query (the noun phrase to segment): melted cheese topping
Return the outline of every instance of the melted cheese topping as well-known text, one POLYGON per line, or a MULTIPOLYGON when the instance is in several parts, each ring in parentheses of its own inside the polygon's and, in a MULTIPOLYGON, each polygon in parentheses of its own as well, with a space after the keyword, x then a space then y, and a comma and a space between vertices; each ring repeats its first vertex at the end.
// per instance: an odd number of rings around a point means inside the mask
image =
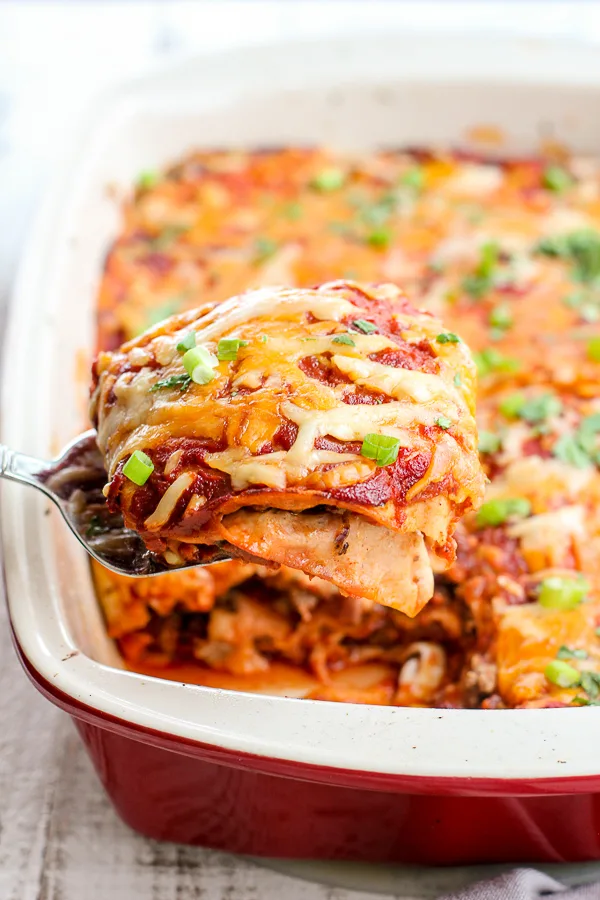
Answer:
MULTIPOLYGON (((410 309, 396 286, 366 287, 338 281, 315 290, 263 289, 230 299, 218 307, 166 321, 116 354, 101 354, 97 364, 99 383, 93 402, 98 421, 99 444, 105 453, 111 478, 119 472, 122 461, 137 449, 150 454, 168 441, 172 449, 158 473, 168 484, 154 512, 141 524, 127 517, 136 486, 120 481, 121 507, 130 526, 161 536, 168 533, 177 505, 186 492, 202 498, 203 486, 193 481, 197 466, 227 475, 235 495, 254 488, 270 494, 262 503, 302 509, 322 501, 336 506, 332 491, 367 483, 377 472, 376 462, 361 455, 361 445, 369 433, 396 438, 410 459, 420 453, 419 471, 405 490, 414 510, 400 516, 390 488, 386 499, 355 504, 362 511, 367 505, 370 519, 397 530, 425 533, 435 546, 445 547, 455 519, 454 507, 476 504, 482 492, 482 477, 478 466, 475 423, 472 415, 474 367, 465 345, 435 340, 444 329, 438 319, 410 309), (191 331, 210 354, 217 354, 220 338, 237 338, 240 342, 234 359, 214 361, 214 378, 204 385, 186 384, 181 353, 175 348, 191 331), (190 466, 185 457, 185 441, 204 441, 201 462, 190 466), (446 497, 419 501, 420 492, 443 482, 446 497), (361 400, 360 390, 380 394, 382 402, 345 403, 346 393, 361 400), (360 330, 360 320, 374 317, 383 323, 367 334, 360 330), (288 450, 277 447, 282 428, 290 443, 288 450), (339 449, 318 445, 324 439, 339 441, 339 449), (307 490, 306 496, 286 497, 287 490, 307 490), (398 359, 409 368, 391 364, 398 359)), ((202 507, 196 505, 185 513, 187 524, 202 507)), ((208 516, 213 520, 218 511, 199 518, 201 532, 208 516)), ((184 540, 193 541, 193 533, 187 527, 184 540)))

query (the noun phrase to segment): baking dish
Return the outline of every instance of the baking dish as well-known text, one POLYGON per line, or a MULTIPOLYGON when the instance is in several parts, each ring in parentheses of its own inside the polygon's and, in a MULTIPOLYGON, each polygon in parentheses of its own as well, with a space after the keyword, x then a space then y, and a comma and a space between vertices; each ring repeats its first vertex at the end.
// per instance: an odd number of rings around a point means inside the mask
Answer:
MULTIPOLYGON (((92 588, 87 562, 43 500, 13 485, 2 485, 2 520, 10 613, 17 648, 27 672, 43 693, 72 715, 116 808, 130 825, 150 836, 263 855, 441 864, 523 860, 556 861, 600 859, 600 769, 595 748, 600 737, 600 714, 596 708, 489 712, 356 706, 245 694, 152 679, 124 671, 105 633, 92 588)), ((32 235, 13 297, 3 384, 3 441, 26 452, 49 455, 81 428, 85 406, 85 369, 93 342, 95 289, 105 249, 119 222, 114 190, 126 187, 140 170, 160 165, 194 145, 263 145, 319 142, 355 149, 374 144, 466 144, 472 127, 491 124, 507 137, 501 152, 534 150, 541 139, 564 139, 579 152, 593 152, 600 144, 600 125, 594 115, 600 91, 600 67, 594 47, 505 39, 389 35, 311 44, 297 43, 210 57, 135 83, 103 98, 59 178, 32 235)))

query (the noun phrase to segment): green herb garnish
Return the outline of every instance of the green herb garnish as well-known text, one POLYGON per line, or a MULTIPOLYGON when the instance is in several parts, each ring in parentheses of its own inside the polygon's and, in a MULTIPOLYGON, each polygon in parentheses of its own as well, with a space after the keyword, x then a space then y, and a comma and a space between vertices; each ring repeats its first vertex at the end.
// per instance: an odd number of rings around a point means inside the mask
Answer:
POLYGON ((157 185, 161 179, 160 173, 153 171, 144 171, 138 176, 137 183, 137 187, 142 190, 147 190, 157 185))
POLYGON ((514 358, 506 356, 491 346, 477 353, 473 354, 476 364, 479 376, 484 377, 493 373, 513 373, 519 370, 521 366, 520 361, 514 358))
POLYGON ((188 350, 196 346, 196 332, 190 332, 176 345, 176 349, 181 353, 184 353, 188 350))
POLYGON ((454 386, 458 387, 462 386, 462 379, 461 375, 458 371, 454 376, 453 380, 454 386))
POLYGON ((460 343, 460 338, 456 334, 449 332, 447 333, 441 333, 436 336, 436 342, 440 344, 455 343, 460 343))
POLYGON ((122 470, 124 475, 131 481, 139 486, 143 486, 146 482, 154 470, 154 465, 151 459, 142 451, 135 450, 124 465, 122 470))
POLYGON ((536 249, 539 253, 550 257, 559 258, 571 264, 572 268, 572 277, 577 281, 587 284, 594 282, 600 277, 600 232, 590 229, 581 229, 565 235, 550 236, 543 239, 538 243, 536 249))
POLYGON ((180 374, 174 375, 157 382, 149 389, 152 392, 165 388, 179 387, 180 391, 185 392, 189 387, 192 380, 189 374, 180 374))
POLYGON ((425 180, 425 174, 423 168, 416 166, 409 169, 401 176, 400 183, 402 186, 410 188, 416 192, 420 192, 424 188, 425 180))
POLYGON ((374 324, 363 319, 358 319, 353 321, 353 326, 360 330, 365 334, 370 334, 378 331, 378 327, 374 324))
POLYGON ((510 329, 514 323, 514 318, 511 308, 504 303, 493 308, 490 313, 489 319, 489 323, 492 328, 504 331, 510 329))
POLYGON ((491 454, 497 452, 500 448, 502 444, 502 440, 500 436, 490 431, 484 431, 479 431, 479 452, 485 454, 491 454))
POLYGON ((508 520, 514 518, 527 518, 531 513, 531 504, 526 498, 516 497, 514 498, 499 498, 488 501, 482 505, 478 512, 476 517, 477 525, 480 527, 490 526, 494 527, 502 524, 508 520))
POLYGON ((481 299, 493 286, 500 253, 500 247, 494 242, 487 242, 481 247, 480 254, 480 260, 474 272, 463 279, 462 286, 466 293, 470 295, 473 299, 481 299))
POLYGON ((323 193, 328 193, 340 189, 344 184, 346 180, 346 175, 342 169, 331 167, 323 170, 315 175, 310 184, 312 188, 323 193))
POLYGON ((217 361, 215 357, 203 346, 198 346, 186 351, 182 360, 185 370, 195 384, 204 385, 215 379, 215 365, 217 361))
POLYGON ((600 450, 598 446, 598 436, 600 432, 600 414, 596 413, 582 419, 576 431, 562 435, 555 444, 552 450, 553 455, 558 459, 577 468, 585 468, 594 464, 600 464, 600 450))
POLYGON ((565 645, 562 645, 557 652, 557 659, 587 659, 588 655, 587 651, 583 649, 572 649, 565 645))
POLYGON ((349 334, 339 334, 332 338, 332 343, 342 344, 350 346, 355 347, 355 342, 349 334))
POLYGON ((236 360, 239 349, 248 345, 247 341, 242 340, 235 338, 223 338, 219 340, 217 347, 217 358, 221 361, 231 361, 236 360))
POLYGON ((589 340, 587 344, 587 355, 590 360, 594 362, 600 363, 600 337, 594 337, 589 340))
POLYGON ((441 428, 445 430, 449 429, 453 424, 452 420, 444 416, 440 416, 435 419, 435 424, 441 428))
POLYGON ((580 674, 578 670, 564 661, 558 660, 554 660, 545 667, 544 674, 548 681, 557 686, 564 688, 574 687, 580 684, 580 674))
POLYGON ((551 576, 543 580, 539 585, 537 599, 541 606, 551 609, 564 610, 571 610, 580 605, 586 598, 590 586, 586 579, 578 573, 574 573, 574 577, 551 576))
POLYGON ((369 233, 366 238, 367 243, 372 247, 378 249, 387 249, 392 241, 393 236, 389 230, 384 228, 378 228, 369 233))
POLYGON ((395 462, 398 455, 400 444, 400 440, 392 436, 376 434, 372 433, 365 436, 360 453, 365 457, 375 460, 377 466, 386 466, 395 462))
POLYGON ((543 186, 556 193, 561 193, 571 187, 574 183, 574 179, 567 170, 560 166, 556 165, 549 165, 545 170, 542 177, 543 186))

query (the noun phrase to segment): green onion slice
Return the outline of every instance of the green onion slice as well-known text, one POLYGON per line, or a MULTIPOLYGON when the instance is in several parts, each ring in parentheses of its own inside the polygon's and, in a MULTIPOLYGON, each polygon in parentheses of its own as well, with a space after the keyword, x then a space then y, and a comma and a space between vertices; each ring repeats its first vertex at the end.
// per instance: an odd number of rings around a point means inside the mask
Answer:
POLYGON ((183 357, 183 364, 186 371, 194 382, 201 385, 207 384, 215 378, 214 368, 217 361, 215 357, 204 347, 198 346, 186 351, 183 357))
POLYGON ((569 188, 573 185, 573 179, 569 172, 561 166, 555 165, 550 165, 544 170, 542 182, 544 187, 556 193, 561 193, 569 188))
POLYGON ((144 485, 154 470, 154 465, 151 459, 142 451, 136 450, 129 458, 123 467, 123 474, 131 481, 139 486, 144 485))
POLYGON ((588 659, 588 654, 586 650, 577 648, 571 648, 565 645, 562 645, 557 652, 557 659, 588 659))
POLYGON ((563 688, 568 688, 576 686, 580 684, 581 676, 578 670, 566 662, 559 660, 552 660, 546 667, 544 671, 545 677, 553 684, 563 688))
POLYGON ((400 440, 392 436, 370 433, 365 436, 360 452, 363 456, 374 460, 378 466, 386 466, 395 462, 397 458, 400 445, 400 440))
POLYGON ((476 520, 479 527, 492 526, 492 527, 500 525, 512 518, 525 518, 531 514, 531 504, 526 498, 518 497, 513 498, 497 498, 484 503, 478 512, 476 520))
POLYGON ((222 361, 231 361, 236 360, 239 349, 248 345, 247 341, 242 340, 235 338, 224 338, 219 340, 217 348, 217 358, 222 361))
POLYGON ((496 453, 500 448, 502 444, 502 440, 501 437, 493 432, 484 430, 479 432, 479 453, 488 454, 496 453))
POLYGON ((544 608, 560 610, 571 610, 577 607, 585 600, 590 587, 586 579, 577 573, 574 577, 551 576, 545 579, 540 583, 538 590, 538 601, 544 608))
POLYGON ((324 169, 315 175, 310 184, 312 188, 325 193, 340 189, 344 184, 346 180, 346 176, 343 170, 333 167, 324 169))
POLYGON ((196 332, 189 332, 176 346, 176 348, 180 353, 184 353, 189 350, 196 346, 196 332))
POLYGON ((600 363, 600 337, 594 337, 588 341, 587 348, 587 353, 588 357, 591 361, 600 363))
POLYGON ((456 343, 460 342, 460 338, 456 334, 448 332, 449 333, 441 333, 436 336, 436 342, 441 344, 452 343, 456 343))

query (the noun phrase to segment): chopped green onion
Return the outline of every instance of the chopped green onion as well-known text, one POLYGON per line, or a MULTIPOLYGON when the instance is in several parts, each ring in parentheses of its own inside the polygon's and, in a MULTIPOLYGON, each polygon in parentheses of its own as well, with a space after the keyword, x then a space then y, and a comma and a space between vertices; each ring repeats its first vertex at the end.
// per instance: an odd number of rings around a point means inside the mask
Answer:
POLYGON ((479 432, 479 453, 490 454, 497 452, 500 448, 502 443, 501 437, 493 432, 484 430, 479 432))
POLYGON ((538 590, 538 601, 540 605, 548 609, 569 610, 573 609, 580 605, 586 597, 589 590, 589 583, 580 575, 573 577, 552 576, 545 579, 540 583, 538 590))
POLYGON ((279 250, 279 244, 274 240, 270 238, 261 236, 256 239, 254 243, 254 255, 253 260, 254 264, 259 265, 265 262, 273 256, 279 250))
POLYGON ((572 277, 579 282, 590 284, 600 277, 600 232, 590 229, 581 229, 568 234, 551 236, 541 239, 536 248, 537 252, 550 257, 562 259, 572 264, 572 277))
POLYGON ((354 347, 356 342, 351 338, 349 334, 340 334, 333 337, 332 340, 333 343, 342 344, 354 347))
POLYGON ((422 168, 418 166, 416 166, 407 170, 400 178, 400 185, 411 188, 417 192, 423 189, 425 181, 425 174, 422 168))
POLYGON ((588 341, 587 348, 587 354, 589 359, 594 362, 600 363, 600 337, 594 337, 588 341))
POLYGON ((571 700, 572 704, 580 706, 600 706, 600 703, 596 701, 590 700, 588 698, 578 695, 571 700))
POLYGON ((581 674, 581 686, 591 699, 594 700, 600 695, 600 674, 595 672, 587 671, 583 671, 581 674))
POLYGON ((352 325, 361 331, 365 334, 370 334, 378 331, 378 327, 374 324, 370 322, 363 319, 358 319, 352 322, 352 325))
POLYGON ((582 445, 580 432, 564 434, 557 440, 552 449, 552 455, 561 461, 576 468, 583 469, 588 467, 593 464, 593 459, 589 451, 582 445))
POLYGON ((153 392, 163 388, 169 388, 178 386, 182 392, 188 389, 192 379, 188 374, 182 374, 173 375, 166 379, 161 380, 155 383, 149 390, 153 392))
POLYGON ((154 470, 154 465, 151 459, 142 451, 135 450, 123 467, 123 474, 131 481, 139 486, 144 485, 154 470))
POLYGON ((557 686, 564 688, 574 687, 580 684, 580 674, 578 670, 564 661, 558 660, 553 660, 545 667, 544 674, 548 681, 557 686))
POLYGON ((339 168, 332 167, 324 169, 315 175, 310 184, 311 187, 323 193, 331 192, 339 189, 343 186, 346 180, 346 174, 339 168))
POLYGON ((261 335, 260 340, 263 343, 267 343, 268 339, 268 336, 266 335, 261 335))
POLYGON ((583 418, 581 421, 579 430, 583 435, 590 436, 600 434, 600 412, 589 415, 583 418))
POLYGON ((182 362, 187 373, 195 383, 202 385, 207 384, 215 378, 214 366, 218 360, 204 347, 198 346, 189 350, 184 354, 182 362))
POLYGON ((512 327, 514 323, 514 318, 511 308, 504 303, 493 308, 490 313, 489 319, 489 323, 491 327, 502 330, 506 330, 512 327))
POLYGON ((439 416, 441 417, 436 418, 435 423, 437 425, 441 428, 445 430, 449 429, 453 424, 452 420, 444 416, 439 416))
POLYGON ((492 373, 514 373, 520 369, 521 365, 519 360, 504 355, 494 348, 488 347, 478 353, 473 353, 479 376, 484 377, 492 373))
POLYGON ((454 376, 453 380, 454 386, 458 387, 462 386, 462 379, 461 375, 458 371, 454 376))
POLYGON ((526 399, 523 394, 515 393, 504 398, 499 405, 499 410, 506 418, 515 418, 519 416, 521 410, 526 403, 526 399))
POLYGON ((436 342, 441 344, 452 343, 456 343, 460 342, 460 338, 454 333, 449 332, 447 333, 441 333, 436 336, 436 342))
POLYGON ((514 518, 527 518, 531 513, 531 504, 526 498, 518 497, 513 498, 499 498, 491 500, 483 504, 477 514, 476 520, 479 527, 491 526, 493 527, 501 525, 509 519, 514 518))
POLYGON ((583 649, 573 649, 563 644, 559 649, 557 653, 557 659, 587 659, 588 655, 587 651, 583 649))
POLYGON ((400 445, 400 440, 392 436, 370 433, 365 436, 361 449, 361 455, 374 460, 378 466, 386 466, 395 462, 397 458, 400 445))
POLYGON ((151 189, 153 187, 161 180, 160 174, 154 171, 144 171, 138 176, 137 183, 138 188, 145 190, 151 189))
POLYGON ((498 244, 492 242, 488 242, 482 245, 480 252, 480 259, 474 273, 466 276, 463 280, 462 286, 466 293, 475 299, 480 299, 493 287, 495 270, 497 266, 500 252, 498 244))
POLYGON ((189 350, 196 346, 196 332, 190 332, 177 344, 176 348, 180 353, 184 353, 189 350))
POLYGON ((392 241, 392 234, 388 229, 382 228, 371 231, 367 236, 367 243, 371 246, 377 249, 387 249, 392 241))
POLYGON ((518 417, 532 424, 543 422, 547 419, 557 416, 562 412, 562 404, 558 398, 551 394, 543 394, 538 397, 525 400, 520 407, 517 413, 518 417))
POLYGON ((247 346, 249 342, 235 338, 223 338, 219 340, 217 348, 217 358, 222 361, 232 361, 237 359, 238 350, 242 347, 247 346))
POLYGON ((573 179, 569 172, 562 167, 557 165, 550 165, 544 170, 542 181, 544 187, 556 193, 561 193, 573 185, 573 179))

